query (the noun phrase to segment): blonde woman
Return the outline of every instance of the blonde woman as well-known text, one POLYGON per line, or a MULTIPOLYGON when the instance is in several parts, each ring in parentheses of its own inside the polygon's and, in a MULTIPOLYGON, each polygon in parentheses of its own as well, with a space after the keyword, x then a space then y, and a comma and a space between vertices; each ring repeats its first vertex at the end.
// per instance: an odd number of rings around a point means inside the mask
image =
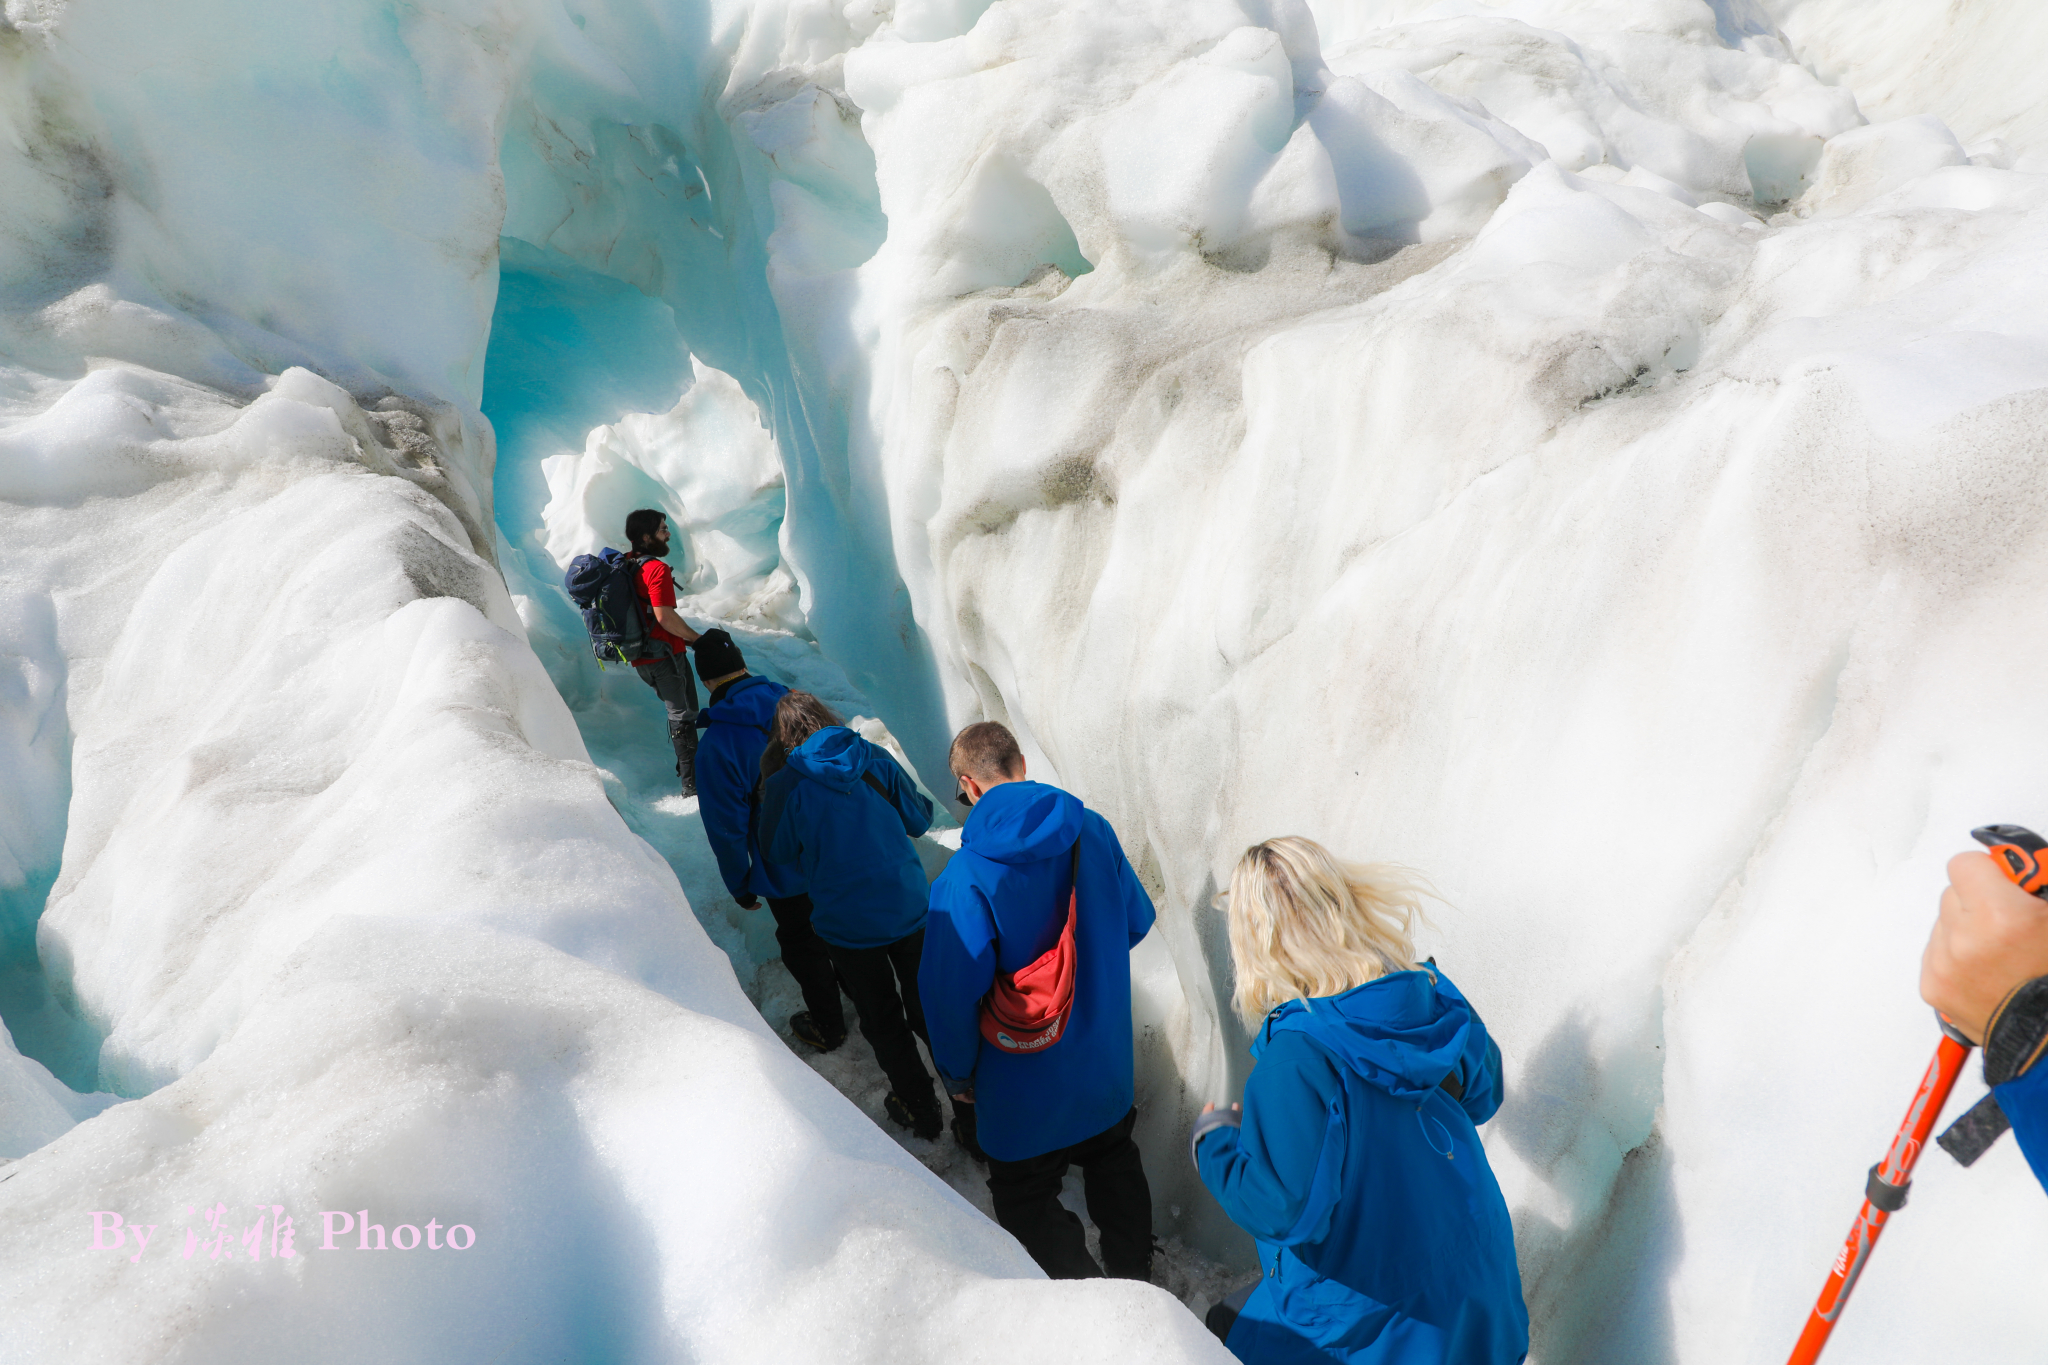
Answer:
POLYGON ((1527 1323, 1508 1212, 1475 1131, 1503 1099, 1500 1055, 1478 1015, 1440 969, 1416 962, 1413 935, 1422 893, 1414 879, 1392 868, 1341 863, 1313 840, 1287 836, 1247 849, 1231 876, 1227 914, 1236 985, 1233 1004, 1253 1029, 1254 1068, 1240 1106, 1205 1108, 1193 1135, 1200 1176, 1233 1220, 1255 1236, 1265 1274, 1241 1305, 1217 1305, 1209 1324, 1247 1365, 1342 1362, 1377 1365, 1515 1365, 1527 1356, 1527 1323))

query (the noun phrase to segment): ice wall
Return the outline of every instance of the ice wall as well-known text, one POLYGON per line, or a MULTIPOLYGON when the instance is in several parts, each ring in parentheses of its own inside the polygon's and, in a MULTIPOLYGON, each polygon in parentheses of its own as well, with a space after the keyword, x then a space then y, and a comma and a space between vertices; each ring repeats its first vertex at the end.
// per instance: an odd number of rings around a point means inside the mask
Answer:
MULTIPOLYGON (((496 569, 492 435, 476 411, 504 212, 498 152, 517 78, 561 95, 537 49, 632 105, 566 14, 545 6, 347 7, 297 21, 261 5, 192 5, 145 22, 126 6, 10 6, 0 33, 8 138, 0 146, 0 621, 9 913, 41 914, 36 969, 21 974, 97 1044, 79 1096, 8 1047, 0 1061, 7 1167, 0 1175, 2 1359, 243 1359, 284 1349, 311 1359, 960 1360, 1054 1351, 1080 1359, 1219 1359, 1219 1349, 1166 1293, 1140 1285, 1050 1286, 1008 1240, 877 1131, 767 1031, 696 924, 669 868, 621 823, 496 569), (463 1250, 324 1250, 320 1209, 346 1204, 385 1227, 465 1224, 477 1237, 463 1250), (94 1210, 154 1228, 153 1240, 93 1250, 94 1210), (272 1206, 295 1217, 295 1256, 280 1259, 272 1206)), ((730 66, 743 32, 711 41, 709 12, 623 9, 619 51, 730 66)), ((736 348, 765 314, 725 298, 736 348)))
MULTIPOLYGON (((1241 1033, 1216 1011, 1228 968, 1210 898, 1245 843, 1286 831, 1423 868, 1449 893, 1432 947, 1485 1010, 1508 1050, 1511 1095, 1489 1147, 1513 1205, 1544 1360, 1762 1359, 1787 1348, 1933 1040, 1912 971, 1946 855, 2002 802, 2025 804, 2043 741, 2036 644, 2002 625, 2042 566, 2035 470, 2047 373, 2038 284, 2045 184, 1924 117, 1867 125, 1851 91, 1816 77, 1762 10, 1672 3, 1316 7, 1201 6, 1002 4, 944 42, 865 44, 846 59, 892 232, 860 279, 880 328, 870 399, 905 578, 940 659, 954 721, 993 715, 1115 822, 1166 902, 1161 935, 1186 995, 1159 1022, 1195 1100, 1242 1074, 1241 1033), (1037 256, 959 223, 1030 223, 1037 256), (1053 257, 1069 232, 1092 269, 1076 277, 1053 257)), ((1837 1348, 1884 1360, 1970 1348, 2020 1357, 2048 1323, 2013 1302, 1983 1313, 1929 1290, 1959 1247, 2039 1258, 2038 1192, 2013 1151, 1969 1173, 1940 1167, 1873 1267, 1837 1348)))
POLYGON ((2048 150, 2048 102, 2039 97, 2039 55, 2048 45, 2048 13, 2034 5, 1952 4, 1929 0, 1873 8, 1831 0, 1771 0, 1767 7, 1796 53, 1826 79, 1851 87, 1872 118, 1937 115, 1966 143, 1983 145, 1982 154, 2001 160, 2010 157, 2040 172, 2039 158, 2048 150))
MULTIPOLYGON (((140 1093, 10 1167, 0 1205, 49 1237, 5 1251, 11 1351, 45 1359, 83 1316, 101 1357, 161 1358, 172 1337, 229 1357, 312 1321, 336 1350, 440 1360, 512 1323, 514 1355, 580 1347, 629 1358, 914 1358, 1022 1348, 1021 1315, 1043 1305, 1084 1357, 1162 1360, 1206 1348, 1180 1310, 1140 1291, 998 1283, 1022 1263, 765 1038, 665 873, 616 821, 530 646, 560 645, 540 459, 622 466, 681 496, 675 432, 762 461, 734 389, 773 440, 787 502, 774 545, 804 619, 929 772, 950 727, 987 714, 1117 824, 1163 911, 1138 967, 1146 1137, 1170 1226, 1230 1245, 1180 1163, 1186 1114, 1243 1075, 1213 891, 1245 842, 1289 830, 1423 868, 1450 896, 1430 943, 1501 1035, 1513 1095, 1489 1140, 1518 1224, 1543 1361, 1717 1361, 1784 1350, 1931 1040, 1911 975, 1944 856, 1982 819, 2025 819, 2046 736, 2036 694, 2044 212, 2025 84, 2001 78, 2032 30, 1892 3, 1881 26, 1946 54, 1913 70, 1846 5, 1201 1, 330 5, 313 14, 214 0, 144 22, 131 5, 9 3, 0 37, 0 401, 2 758, 29 778, 0 810, 16 925, 56 880, 28 990, 104 1039, 96 1079, 140 1093), (127 1260, 84 1250, 87 1206, 139 1208, 175 1239, 199 1200, 271 1201, 368 1202, 560 1234, 415 1274, 127 1260), (492 309, 520 331, 530 402, 493 395, 506 466, 477 416, 492 309), (733 385, 696 414, 700 365, 733 385), (794 1341, 828 1306, 845 1337, 794 1341)), ((1933 1158, 1862 1287, 1836 1349, 1873 1360, 2027 1356, 2048 1328, 2010 1268, 2041 1263, 2037 1191, 2008 1147, 1965 1174, 1933 1158)), ((709 524, 764 567, 765 482, 723 473, 709 524)), ((36 1143, 85 1110, 37 1106, 36 1143)))

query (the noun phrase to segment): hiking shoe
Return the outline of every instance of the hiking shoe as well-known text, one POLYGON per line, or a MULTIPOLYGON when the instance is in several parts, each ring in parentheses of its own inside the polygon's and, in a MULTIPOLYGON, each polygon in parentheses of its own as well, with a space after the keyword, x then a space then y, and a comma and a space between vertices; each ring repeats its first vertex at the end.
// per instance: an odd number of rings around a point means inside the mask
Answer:
POLYGON ((808 1010, 792 1015, 789 1021, 790 1032, 797 1040, 822 1052, 833 1052, 846 1041, 847 1033, 843 1028, 834 1034, 827 1034, 817 1023, 813 1015, 808 1010))
POLYGON ((899 1125, 910 1129, 915 1136, 928 1141, 937 1139, 944 1130, 943 1119, 935 1100, 922 1110, 915 1109, 899 1095, 892 1091, 885 1098, 885 1111, 890 1119, 899 1125))
POLYGON ((971 1107, 964 1108, 956 1106, 951 1125, 951 1129, 957 1143, 973 1161, 985 1168, 988 1164, 988 1158, 978 1144, 975 1118, 971 1107))

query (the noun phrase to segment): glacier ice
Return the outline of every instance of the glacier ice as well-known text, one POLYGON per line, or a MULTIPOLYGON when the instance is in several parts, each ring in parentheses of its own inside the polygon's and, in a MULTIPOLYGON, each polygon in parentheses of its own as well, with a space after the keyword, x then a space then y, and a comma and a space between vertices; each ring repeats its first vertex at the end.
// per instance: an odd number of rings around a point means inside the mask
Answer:
MULTIPOLYGON (((1006 1359, 1049 1330, 1079 1359, 1220 1359, 1196 1322, 1155 1289, 1041 1283, 1019 1251, 775 1040, 729 966, 769 951, 713 883, 659 853, 683 817, 649 800, 662 748, 644 687, 589 660, 554 577, 644 499, 689 531, 685 610, 732 624, 773 671, 866 702, 928 776, 952 726, 991 716, 1116 825, 1163 913, 1136 964, 1143 1126, 1165 1228, 1229 1262, 1240 1247, 1179 1161, 1188 1117, 1246 1065, 1212 893, 1239 847, 1281 831, 1420 866, 1448 893, 1435 938, 1506 1048, 1511 1097, 1491 1135, 1546 1361, 1765 1359, 1788 1345, 1932 1038, 1911 977, 1945 853, 1983 819, 2024 819, 2048 733, 2037 704, 2048 142, 2032 77, 2048 39, 2031 9, 1836 0, 1122 0, 446 0, 291 9, 207 0, 161 15, 99 0, 7 0, 0 36, 0 937, 0 1214, 7 1359, 246 1357, 284 1341, 315 1358, 1006 1359), (333 1204, 477 1227, 477 1250, 405 1268, 318 1251, 311 1211, 333 1204), (302 1258, 263 1267, 184 1260, 182 1233, 213 1200, 300 1214, 302 1258), (164 1225, 140 1262, 88 1249, 90 1209, 164 1225)), ((2016 1287, 2047 1251, 2025 1169, 2008 1145, 1966 1172, 1931 1158, 1838 1333, 1837 1352, 1879 1361, 2032 1355, 2048 1320, 2016 1287)))
POLYGON ((778 537, 785 511, 782 466, 774 438, 761 423, 758 409, 731 376, 693 361, 692 383, 671 409, 662 414, 628 413, 615 424, 592 427, 582 452, 544 457, 540 462, 552 496, 542 512, 548 556, 560 566, 618 540, 630 511, 652 505, 667 513, 674 532, 677 592, 693 614, 720 619, 740 618, 801 630, 794 580, 782 565, 778 537))

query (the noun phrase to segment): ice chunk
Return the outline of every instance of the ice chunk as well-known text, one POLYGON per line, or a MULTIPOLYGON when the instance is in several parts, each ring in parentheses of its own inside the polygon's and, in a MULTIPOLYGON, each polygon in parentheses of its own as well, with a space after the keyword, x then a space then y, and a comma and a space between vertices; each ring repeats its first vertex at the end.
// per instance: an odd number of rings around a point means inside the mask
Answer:
POLYGON ((1750 138, 1743 147, 1744 166, 1753 198, 1760 207, 1778 205, 1800 198, 1813 183, 1825 145, 1822 138, 1802 133, 1760 133, 1750 138))
POLYGON ((1828 140, 1814 174, 1815 185, 1806 210, 1824 214, 1845 214, 1911 181, 1946 167, 1968 165, 1969 158, 1950 130, 1933 116, 1918 116, 1856 129, 1828 140))

